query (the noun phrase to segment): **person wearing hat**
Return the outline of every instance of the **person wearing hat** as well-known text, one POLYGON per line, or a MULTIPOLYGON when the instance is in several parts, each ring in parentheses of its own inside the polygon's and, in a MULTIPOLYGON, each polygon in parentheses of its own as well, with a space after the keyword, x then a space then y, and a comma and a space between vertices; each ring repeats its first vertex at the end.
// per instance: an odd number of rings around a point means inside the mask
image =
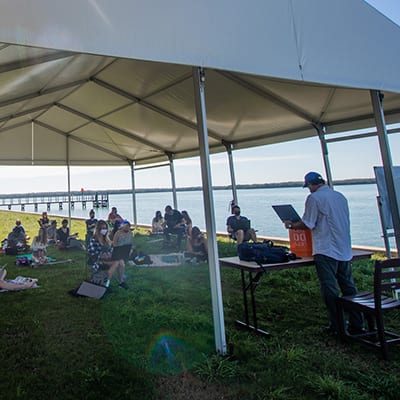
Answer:
POLYGON ((131 229, 131 225, 129 221, 125 220, 124 220, 120 222, 119 228, 114 235, 112 242, 112 246, 115 247, 127 245, 133 245, 133 235, 131 229))
MULTIPOLYGON (((311 171, 305 175, 303 187, 309 189, 310 193, 306 199, 304 213, 302 219, 296 222, 286 220, 284 224, 287 229, 310 229, 312 233, 313 249, 313 255, 320 284, 322 297, 327 307, 330 324, 324 328, 325 333, 338 334, 336 299, 339 295, 339 287, 344 295, 356 295, 357 291, 352 275, 351 262, 352 256, 349 213, 348 202, 344 195, 325 185, 325 181, 319 173, 311 171)), ((353 334, 364 332, 362 313, 354 312, 349 314, 349 332, 353 334)))

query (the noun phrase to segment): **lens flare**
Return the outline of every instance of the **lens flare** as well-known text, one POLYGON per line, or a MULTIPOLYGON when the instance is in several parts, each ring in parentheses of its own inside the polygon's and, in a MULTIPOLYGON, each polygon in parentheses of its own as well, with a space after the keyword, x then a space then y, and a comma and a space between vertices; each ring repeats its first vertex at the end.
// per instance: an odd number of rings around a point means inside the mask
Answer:
POLYGON ((179 374, 190 368, 195 358, 195 354, 185 342, 173 335, 173 333, 164 331, 155 336, 149 346, 148 357, 148 368, 151 372, 164 375, 172 375, 179 374))

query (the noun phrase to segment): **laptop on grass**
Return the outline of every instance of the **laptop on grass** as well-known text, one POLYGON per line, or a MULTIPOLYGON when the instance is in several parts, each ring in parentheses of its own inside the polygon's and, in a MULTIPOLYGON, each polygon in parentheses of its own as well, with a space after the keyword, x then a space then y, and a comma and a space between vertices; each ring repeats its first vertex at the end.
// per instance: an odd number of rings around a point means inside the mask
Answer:
POLYGON ((301 218, 292 205, 288 204, 284 204, 280 205, 272 205, 272 207, 277 214, 281 220, 282 222, 287 221, 297 222, 301 220, 301 218))

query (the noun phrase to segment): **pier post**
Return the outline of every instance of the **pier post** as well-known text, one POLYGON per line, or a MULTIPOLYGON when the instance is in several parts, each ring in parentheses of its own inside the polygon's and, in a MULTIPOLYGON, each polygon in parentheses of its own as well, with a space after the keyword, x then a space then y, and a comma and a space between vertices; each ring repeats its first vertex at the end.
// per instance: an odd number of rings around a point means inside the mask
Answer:
POLYGON ((37 212, 38 210, 38 203, 34 203, 34 211, 37 212))
POLYGON ((21 211, 25 211, 25 204, 21 204, 21 211))
POLYGON ((11 210, 11 204, 8 205, 8 210, 11 210))
POLYGON ((62 201, 60 202, 59 203, 59 210, 63 210, 63 205, 62 201))
POLYGON ((50 211, 51 207, 51 203, 48 202, 47 205, 47 211, 50 211))

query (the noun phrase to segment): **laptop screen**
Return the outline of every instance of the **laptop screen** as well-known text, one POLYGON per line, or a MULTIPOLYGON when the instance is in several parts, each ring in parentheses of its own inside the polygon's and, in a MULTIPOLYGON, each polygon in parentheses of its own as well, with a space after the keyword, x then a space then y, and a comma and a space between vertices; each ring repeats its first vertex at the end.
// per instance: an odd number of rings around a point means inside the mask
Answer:
POLYGON ((297 222, 301 220, 300 216, 298 214, 291 204, 284 204, 282 205, 273 205, 272 207, 282 221, 282 222, 287 221, 297 222))

